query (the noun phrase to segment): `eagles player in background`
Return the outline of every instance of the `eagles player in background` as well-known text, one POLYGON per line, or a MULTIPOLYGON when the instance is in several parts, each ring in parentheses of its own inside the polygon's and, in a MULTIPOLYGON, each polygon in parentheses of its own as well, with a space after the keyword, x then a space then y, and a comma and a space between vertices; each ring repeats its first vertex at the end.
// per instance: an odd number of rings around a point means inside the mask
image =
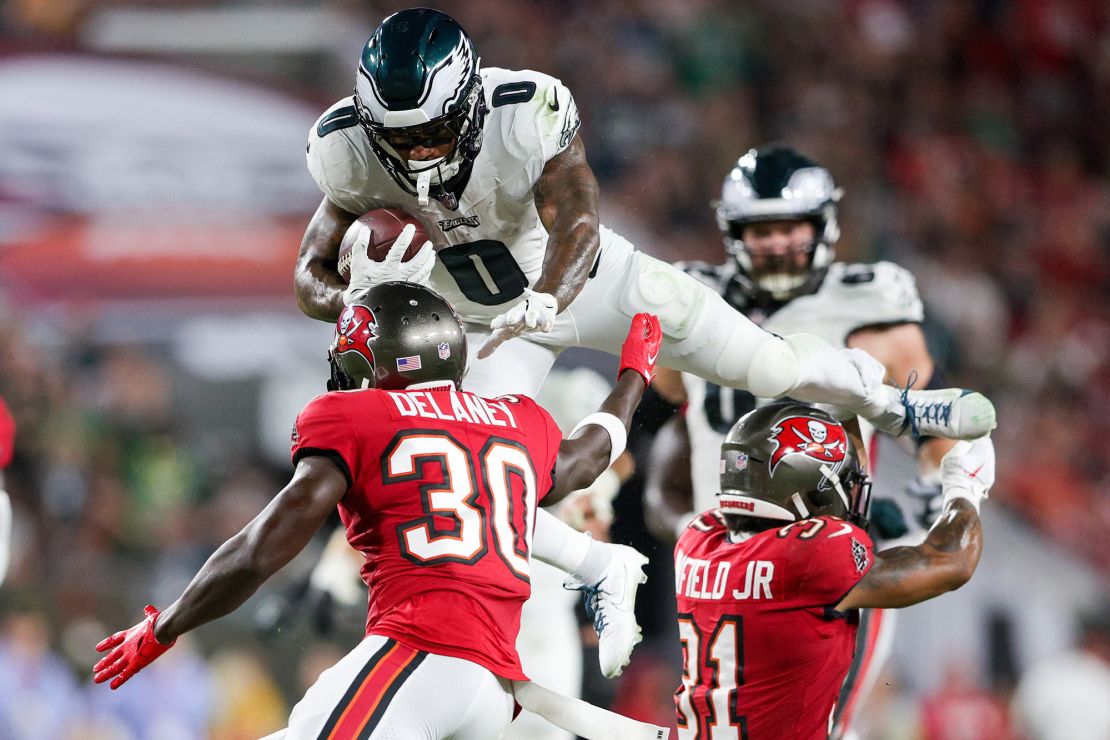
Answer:
POLYGON ((870 488, 857 438, 843 425, 816 408, 787 400, 775 402, 748 413, 729 431, 720 450, 718 505, 694 518, 681 534, 675 550, 678 633, 684 656, 682 684, 675 693, 679 739, 817 740, 829 737, 839 692, 852 661, 860 607, 899 608, 930 599, 967 583, 978 563, 983 543, 979 509, 994 480, 994 453, 989 438, 957 443, 942 459, 943 512, 921 545, 874 550, 866 529, 870 488))
MULTIPOLYGON (((994 426, 994 407, 981 394, 901 392, 883 384, 883 367, 863 352, 843 352, 808 334, 781 338, 762 331, 697 280, 633 248, 626 240, 598 224, 598 184, 586 160, 574 98, 557 79, 537 72, 481 68, 472 41, 458 23, 439 11, 418 7, 389 16, 369 39, 360 56, 354 94, 329 108, 309 132, 308 168, 325 196, 305 233, 294 274, 299 307, 309 316, 334 321, 348 297, 386 280, 428 282, 450 301, 466 324, 471 354, 465 387, 480 394, 536 394, 560 350, 579 345, 616 354, 633 315, 641 310, 657 314, 664 333, 659 364, 694 373, 721 385, 748 388, 766 397, 788 394, 800 399, 833 404, 870 419, 892 433, 924 431, 954 437, 980 436, 994 426), (360 214, 384 206, 401 207, 421 220, 432 238, 410 261, 399 261, 413 239, 411 226, 401 233, 384 262, 371 262, 360 248, 370 237, 363 231, 355 245, 349 288, 337 275, 337 250, 344 233, 360 214)), ((618 546, 603 545, 545 514, 538 517, 534 552, 577 576, 598 597, 601 670, 610 677, 620 672, 640 634, 631 610, 644 558, 618 546)))
MULTIPOLYGON (((915 378, 917 387, 938 388, 946 385, 929 352, 921 326, 924 311, 912 274, 894 263, 850 264, 834 261, 839 231, 837 212, 841 192, 826 169, 793 149, 782 145, 768 145, 746 152, 725 179, 715 215, 730 259, 721 265, 694 263, 684 266, 688 273, 715 289, 729 304, 779 336, 809 331, 835 346, 863 349, 883 363, 887 382, 902 383, 915 378)), ((757 403, 751 393, 714 384, 694 374, 660 370, 655 387, 666 399, 686 410, 666 424, 656 441, 646 492, 649 524, 657 536, 672 542, 695 513, 716 507, 720 446, 728 429, 757 403)), ((834 737, 843 736, 861 697, 870 689, 889 651, 894 615, 870 610, 862 618, 857 655, 840 698, 834 737)), ((922 479, 912 490, 929 493, 924 507, 935 516, 939 499, 939 462, 954 443, 947 439, 921 438, 917 450, 922 479)), ((864 438, 869 444, 874 430, 864 422, 864 438)))

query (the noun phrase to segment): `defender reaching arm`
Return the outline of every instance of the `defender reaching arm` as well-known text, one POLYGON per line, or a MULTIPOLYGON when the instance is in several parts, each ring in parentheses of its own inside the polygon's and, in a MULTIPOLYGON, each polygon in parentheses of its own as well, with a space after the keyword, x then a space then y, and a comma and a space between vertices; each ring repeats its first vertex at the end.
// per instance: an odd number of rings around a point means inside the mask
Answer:
POLYGON ((958 588, 970 579, 978 563, 982 548, 982 529, 978 513, 981 501, 986 497, 994 481, 994 449, 988 437, 969 442, 959 442, 942 459, 944 503, 941 515, 922 544, 914 547, 897 547, 876 553, 874 566, 837 605, 838 610, 866 607, 893 608, 908 606, 958 588))

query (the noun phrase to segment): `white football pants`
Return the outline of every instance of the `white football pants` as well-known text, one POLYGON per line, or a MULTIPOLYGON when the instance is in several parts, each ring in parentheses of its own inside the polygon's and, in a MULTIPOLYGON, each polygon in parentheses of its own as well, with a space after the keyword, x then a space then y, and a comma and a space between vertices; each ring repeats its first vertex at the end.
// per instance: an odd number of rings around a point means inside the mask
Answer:
POLYGON ((770 335, 726 303, 714 290, 669 264, 635 250, 627 240, 603 226, 600 231, 601 255, 596 274, 588 280, 577 298, 557 316, 552 332, 535 332, 502 343, 491 356, 480 360, 475 355, 490 333, 488 326, 466 324, 470 367, 462 385, 466 390, 490 397, 506 394, 536 395, 560 350, 571 346, 586 347, 618 355, 634 315, 640 311, 658 315, 664 336, 658 364, 698 375, 720 385, 746 388, 750 359, 770 335))
MULTIPOLYGON (((525 674, 531 679, 546 687, 563 695, 577 698, 581 695, 582 673, 582 644, 574 608, 580 597, 579 592, 563 589, 562 584, 566 576, 564 572, 533 558, 530 563, 532 594, 522 610, 521 625, 517 641, 517 648, 525 674)), ((531 712, 524 709, 503 735, 502 740, 572 740, 572 735, 531 712)))
POLYGON ((477 664, 462 659, 432 654, 406 647, 389 638, 370 635, 334 666, 324 671, 292 710, 287 729, 269 736, 264 740, 300 740, 366 738, 373 740, 495 740, 513 720, 514 700, 510 683, 477 664))

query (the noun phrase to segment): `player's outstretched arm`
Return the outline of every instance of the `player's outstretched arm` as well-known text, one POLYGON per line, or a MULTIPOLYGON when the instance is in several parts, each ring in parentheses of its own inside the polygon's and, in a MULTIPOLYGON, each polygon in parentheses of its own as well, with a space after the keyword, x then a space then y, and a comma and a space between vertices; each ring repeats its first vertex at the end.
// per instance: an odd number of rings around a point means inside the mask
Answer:
POLYGON ((994 480, 994 450, 988 437, 970 442, 958 442, 942 461, 944 503, 941 515, 922 544, 912 547, 897 547, 876 553, 874 565, 837 606, 839 610, 862 607, 893 608, 909 606, 958 588, 970 579, 978 563, 982 548, 982 528, 978 512, 981 500, 986 497, 994 480))
POLYGON ((536 208, 549 237, 541 273, 532 290, 553 295, 560 310, 572 302, 586 282, 599 248, 598 184, 586 158, 584 144, 577 134, 567 148, 547 162, 533 190, 536 208))
POLYGON ((627 433, 643 393, 652 378, 662 339, 662 332, 656 316, 640 312, 634 317, 628 334, 623 345, 617 382, 613 390, 601 405, 598 412, 583 419, 560 445, 555 467, 555 481, 553 489, 544 500, 545 506, 558 502, 571 492, 588 487, 623 452, 627 433))
POLYGON ((298 306, 309 317, 330 322, 336 321, 344 306, 343 293, 346 288, 338 273, 337 260, 339 246, 346 231, 358 216, 341 209, 325 197, 310 221, 303 238, 295 268, 294 283, 298 306))
POLYGON ((128 630, 111 636, 96 646, 98 651, 107 653, 94 668, 94 678, 97 683, 112 679, 111 688, 115 689, 167 650, 180 635, 233 611, 240 606, 270 577, 301 551, 334 509, 348 488, 347 479, 335 464, 323 457, 311 456, 299 461, 293 478, 264 510, 213 554, 174 603, 162 612, 148 605, 146 619, 128 630))

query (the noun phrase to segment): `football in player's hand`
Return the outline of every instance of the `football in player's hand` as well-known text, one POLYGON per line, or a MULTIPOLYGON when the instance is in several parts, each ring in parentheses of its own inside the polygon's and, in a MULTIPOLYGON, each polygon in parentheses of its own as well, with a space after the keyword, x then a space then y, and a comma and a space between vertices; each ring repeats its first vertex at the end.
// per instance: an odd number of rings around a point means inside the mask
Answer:
POLYGON ((412 216, 399 208, 379 208, 365 214, 352 223, 344 235, 338 251, 338 273, 344 282, 349 282, 352 259, 352 251, 356 243, 361 241, 366 244, 367 254, 372 261, 383 261, 404 227, 410 223, 415 226, 415 233, 401 261, 407 261, 413 257, 430 237, 422 224, 412 216), (359 239, 364 233, 368 234, 368 238, 359 239))

